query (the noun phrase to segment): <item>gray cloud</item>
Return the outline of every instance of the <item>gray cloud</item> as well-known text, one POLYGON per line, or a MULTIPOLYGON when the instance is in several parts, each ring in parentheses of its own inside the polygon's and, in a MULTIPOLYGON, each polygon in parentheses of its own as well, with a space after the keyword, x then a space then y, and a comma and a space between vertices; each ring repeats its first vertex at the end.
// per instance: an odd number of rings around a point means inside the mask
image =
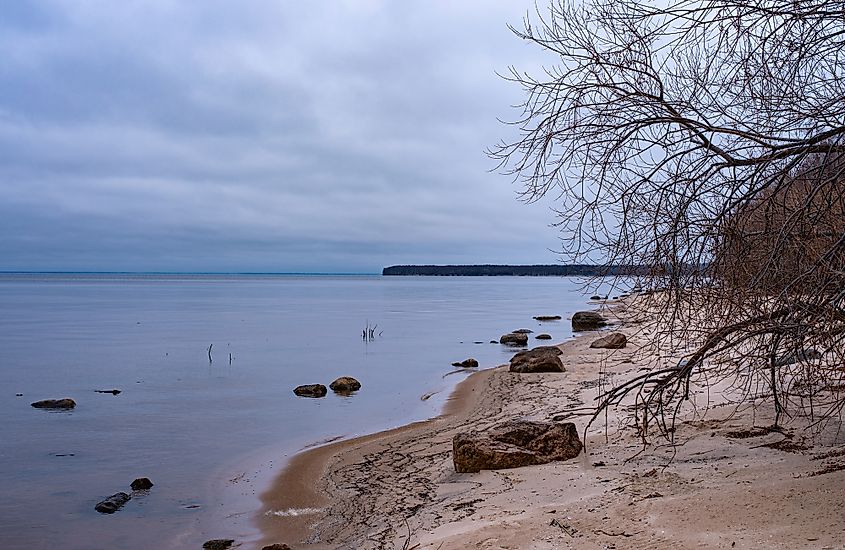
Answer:
POLYGON ((519 204, 509 179, 489 172, 493 165, 482 153, 506 131, 495 118, 513 116, 507 107, 520 99, 519 91, 494 75, 511 64, 536 67, 538 53, 511 36, 505 24, 517 23, 533 2, 431 2, 341 1, 316 4, 273 1, 225 2, 44 2, 5 5, 0 24, 0 256, 1 270, 375 271, 391 263, 553 262, 556 236, 547 226, 554 218, 545 206, 519 204))

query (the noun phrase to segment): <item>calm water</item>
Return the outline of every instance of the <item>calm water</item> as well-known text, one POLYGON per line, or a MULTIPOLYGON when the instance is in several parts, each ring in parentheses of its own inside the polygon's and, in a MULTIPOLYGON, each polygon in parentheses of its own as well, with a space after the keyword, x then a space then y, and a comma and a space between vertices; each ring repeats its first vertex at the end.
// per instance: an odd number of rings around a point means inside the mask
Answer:
MULTIPOLYGON (((0 275, 0 488, 0 548, 199 548, 205 539, 225 537, 255 539, 254 516, 261 511, 257 496, 291 452, 326 438, 367 433, 437 415, 450 390, 464 375, 449 375, 451 362, 474 356, 484 368, 506 362, 511 353, 489 341, 514 328, 541 328, 532 315, 551 314, 567 315, 585 306, 579 282, 563 278, 460 278, 277 276, 116 276, 0 275), (301 383, 328 383, 341 374, 360 379, 364 388, 352 397, 298 398, 290 390, 301 383), (156 483, 148 495, 135 497, 119 512, 110 516, 94 512, 95 502, 118 491, 129 492, 129 482, 144 475, 156 483), (78 405, 71 413, 32 409, 32 400, 72 397, 78 405), (368 320, 383 334, 368 344, 362 341, 361 332, 368 320), (117 397, 94 390, 122 389, 117 397), (422 394, 440 392, 423 402, 422 394), (212 364, 206 350, 212 344, 212 364)), ((569 324, 565 321, 542 325, 558 342, 570 336, 569 324)))

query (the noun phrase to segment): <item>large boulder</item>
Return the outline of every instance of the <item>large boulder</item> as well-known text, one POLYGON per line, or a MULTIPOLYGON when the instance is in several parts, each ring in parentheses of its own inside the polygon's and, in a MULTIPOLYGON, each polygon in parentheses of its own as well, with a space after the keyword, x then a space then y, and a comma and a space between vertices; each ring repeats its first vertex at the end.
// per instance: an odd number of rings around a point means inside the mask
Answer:
POLYGON ((596 312, 590 311, 582 311, 574 314, 572 318, 572 326, 573 330, 578 331, 596 330, 607 325, 608 323, 606 319, 596 312))
POLYGON ((118 492, 97 503, 95 506, 95 511, 105 514, 111 514, 115 512, 131 499, 130 495, 124 492, 118 492))
POLYGON ((53 399, 43 400, 31 403, 31 406, 35 408, 52 409, 73 409, 76 405, 75 400, 68 398, 64 398, 62 399, 53 399))
POLYGON ((361 383, 353 377, 343 376, 332 382, 329 387, 331 389, 336 393, 347 394, 357 391, 361 388, 361 383))
POLYGON ((527 345, 528 341, 528 335, 524 333, 509 333, 501 336, 499 343, 502 344, 512 346, 523 346, 527 345))
POLYGON ((457 473, 477 472, 483 469, 501 469, 548 463, 552 461, 572 459, 578 456, 583 448, 574 423, 553 423, 516 420, 497 425, 484 432, 458 433, 453 439, 453 462, 457 473))
POLYGON ((625 348, 627 343, 627 339, 625 335, 619 332, 614 332, 591 343, 590 347, 595 348, 618 349, 625 348))
POLYGON ((557 346, 540 346, 535 348, 515 354, 510 361, 510 372, 523 373, 554 372, 566 372, 563 364, 559 357, 562 352, 557 346))
POLYGON ((323 397, 327 394, 327 390, 326 386, 319 384, 311 384, 307 385, 303 385, 296 387, 293 391, 297 396, 314 398, 318 398, 323 397))
POLYGON ((452 366, 456 367, 467 368, 476 368, 480 365, 477 360, 473 358, 469 358, 465 360, 460 362, 452 362, 452 366))

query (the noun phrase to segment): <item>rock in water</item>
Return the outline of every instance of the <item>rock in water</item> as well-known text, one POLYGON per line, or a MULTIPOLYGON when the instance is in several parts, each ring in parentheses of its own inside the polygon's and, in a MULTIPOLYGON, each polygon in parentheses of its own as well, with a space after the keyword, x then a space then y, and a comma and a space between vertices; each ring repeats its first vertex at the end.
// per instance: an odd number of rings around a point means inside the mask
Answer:
POLYGON ((340 377, 330 384, 330 389, 337 393, 350 393, 357 391, 361 388, 361 383, 353 377, 344 376, 340 377))
POLYGON ((523 346, 527 345, 528 341, 528 335, 523 333, 509 333, 501 336, 499 343, 502 344, 512 346, 523 346))
POLYGON ((232 546, 236 542, 232 539, 213 539, 206 541, 203 545, 203 550, 226 550, 232 546))
POLYGON ((512 331, 512 333, 517 334, 528 334, 533 333, 533 331, 529 329, 525 329, 523 328, 521 329, 517 329, 512 331))
POLYGON ((552 338, 552 336, 548 334, 544 333, 543 333, 535 336, 536 339, 541 340, 551 340, 552 338))
POLYGON ((144 477, 142 478, 138 478, 133 481, 130 486, 132 490, 148 490, 154 485, 149 478, 144 477))
POLYGON ((540 346, 533 349, 515 354, 510 361, 510 372, 523 373, 554 372, 565 372, 565 369, 559 357, 561 350, 555 346, 540 346))
POLYGON ((549 315, 545 315, 541 316, 535 316, 532 318, 538 321, 548 321, 561 320, 562 317, 558 315, 554 315, 548 316, 549 315))
POLYGON ((109 394, 115 395, 115 396, 121 393, 121 390, 117 389, 113 389, 109 390, 95 390, 96 393, 100 393, 104 394, 108 393, 109 394))
POLYGON ((461 362, 453 362, 451 366, 466 368, 476 368, 480 365, 477 360, 473 358, 469 358, 461 362))
POLYGON ((316 398, 324 397, 327 393, 327 387, 321 384, 311 384, 309 385, 302 385, 297 387, 292 391, 298 396, 316 398))
POLYGON ((572 318, 572 326, 573 330, 577 331, 596 330, 607 325, 608 323, 606 319, 596 312, 590 311, 582 311, 574 314, 572 318))
POLYGON ((123 492, 119 492, 112 495, 95 505, 95 510, 104 514, 113 514, 132 498, 129 494, 123 492))
POLYGON ((614 332, 591 343, 590 347, 595 348, 618 349, 625 348, 627 343, 627 339, 625 335, 618 332, 614 332))
POLYGON ((285 544, 277 543, 265 546, 260 550, 291 550, 289 546, 285 544))
POLYGON ((459 433, 453 439, 453 462, 457 473, 477 472, 483 469, 501 469, 548 463, 552 461, 572 459, 578 456, 583 448, 574 423, 554 423, 527 421, 510 421, 492 427, 486 432, 459 433))
POLYGON ((61 399, 51 399, 38 401, 30 404, 33 408, 55 409, 70 409, 74 408, 76 404, 74 400, 69 398, 65 398, 61 399))

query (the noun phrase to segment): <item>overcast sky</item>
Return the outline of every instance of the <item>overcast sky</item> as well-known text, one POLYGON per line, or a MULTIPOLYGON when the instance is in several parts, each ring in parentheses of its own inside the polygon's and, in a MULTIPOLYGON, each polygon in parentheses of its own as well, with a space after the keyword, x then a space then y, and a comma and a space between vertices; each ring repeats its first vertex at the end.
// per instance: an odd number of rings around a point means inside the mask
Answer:
POLYGON ((63 270, 376 272, 386 265, 408 263, 554 263, 557 238, 548 204, 523 205, 510 178, 496 173, 483 151, 508 132, 496 119, 517 116, 509 106, 521 100, 521 91, 494 74, 511 64, 528 69, 543 63, 542 53, 514 37, 505 25, 519 23, 534 0, 297 2, 278 0, 221 1, 55 1, 5 1, 0 19, 0 270, 63 270))

